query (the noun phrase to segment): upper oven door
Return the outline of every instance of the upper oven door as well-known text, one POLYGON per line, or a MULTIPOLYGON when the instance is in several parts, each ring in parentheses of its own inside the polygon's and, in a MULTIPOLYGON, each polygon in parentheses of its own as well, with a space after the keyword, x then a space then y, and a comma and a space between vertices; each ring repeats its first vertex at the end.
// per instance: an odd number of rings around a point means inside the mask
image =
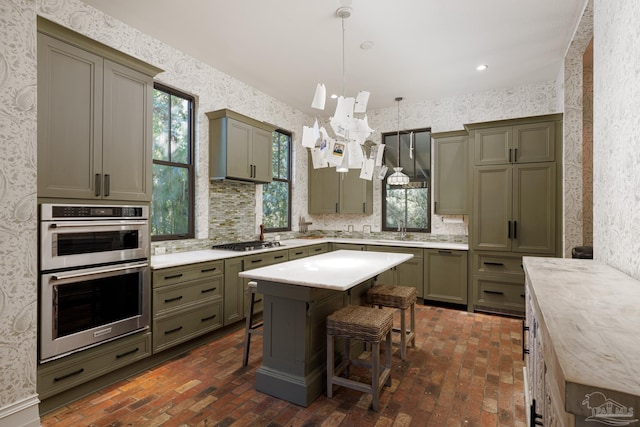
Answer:
POLYGON ((56 270, 141 259, 148 259, 149 255, 148 226, 148 220, 87 220, 83 221, 41 221, 41 238, 40 255, 42 271, 56 270))

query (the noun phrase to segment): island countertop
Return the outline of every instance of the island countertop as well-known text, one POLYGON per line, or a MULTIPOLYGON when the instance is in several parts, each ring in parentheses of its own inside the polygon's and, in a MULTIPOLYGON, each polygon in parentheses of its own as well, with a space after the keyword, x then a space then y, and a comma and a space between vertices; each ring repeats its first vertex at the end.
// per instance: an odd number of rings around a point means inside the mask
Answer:
POLYGON ((245 271, 239 273, 240 277, 258 280, 326 289, 344 291, 412 258, 414 256, 409 254, 344 250, 339 250, 309 257, 245 271))

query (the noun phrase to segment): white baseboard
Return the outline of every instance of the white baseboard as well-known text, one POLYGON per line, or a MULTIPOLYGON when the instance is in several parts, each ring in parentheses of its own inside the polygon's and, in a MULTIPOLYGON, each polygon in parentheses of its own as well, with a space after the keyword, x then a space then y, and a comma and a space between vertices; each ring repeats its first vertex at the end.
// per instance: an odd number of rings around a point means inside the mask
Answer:
POLYGON ((0 409, 0 427, 40 427, 40 421, 38 404, 39 404, 38 394, 36 394, 1 408, 0 409))

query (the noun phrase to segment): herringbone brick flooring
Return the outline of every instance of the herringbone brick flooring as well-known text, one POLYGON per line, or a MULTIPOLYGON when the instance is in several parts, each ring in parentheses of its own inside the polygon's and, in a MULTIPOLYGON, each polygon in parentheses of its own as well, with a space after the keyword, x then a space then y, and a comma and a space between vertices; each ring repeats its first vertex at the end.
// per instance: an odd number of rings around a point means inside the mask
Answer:
POLYGON ((61 426, 196 426, 207 427, 266 426, 270 427, 355 426, 399 427, 404 426, 495 426, 524 427, 525 410, 524 406, 521 320, 420 305, 416 309, 417 332, 416 347, 408 349, 406 361, 402 361, 396 348, 393 357, 392 386, 382 390, 379 413, 370 409, 370 395, 339 387, 334 388, 334 397, 329 399, 323 394, 308 407, 304 408, 255 391, 254 386, 255 371, 260 365, 262 346, 261 337, 255 336, 252 341, 252 350, 248 368, 241 368, 243 330, 237 331, 155 368, 53 411, 42 418, 42 427, 61 426))

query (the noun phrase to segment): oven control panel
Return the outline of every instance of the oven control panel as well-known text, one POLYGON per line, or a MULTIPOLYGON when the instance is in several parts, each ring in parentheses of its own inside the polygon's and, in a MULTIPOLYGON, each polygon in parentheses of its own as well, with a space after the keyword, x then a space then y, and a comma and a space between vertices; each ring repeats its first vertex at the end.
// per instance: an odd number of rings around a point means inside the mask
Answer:
POLYGON ((148 206, 118 206, 96 205, 70 205, 42 204, 42 220, 80 219, 144 219, 148 218, 148 206))

